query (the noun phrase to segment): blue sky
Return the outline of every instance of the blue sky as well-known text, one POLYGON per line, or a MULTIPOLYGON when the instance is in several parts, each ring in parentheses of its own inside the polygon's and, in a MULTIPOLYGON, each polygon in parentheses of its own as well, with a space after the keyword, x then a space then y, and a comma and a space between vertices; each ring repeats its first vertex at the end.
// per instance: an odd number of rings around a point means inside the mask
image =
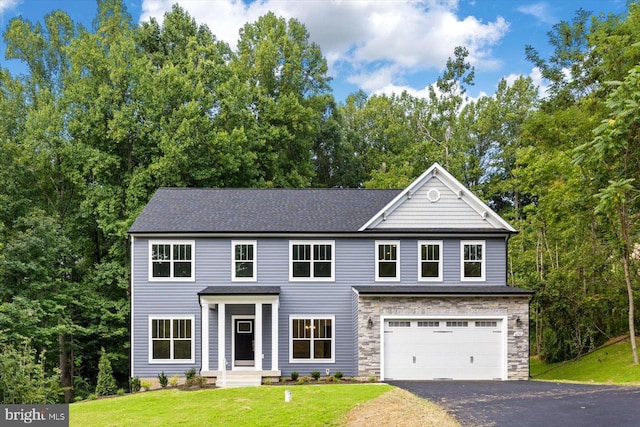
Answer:
MULTIPOLYGON (((596 13, 622 13, 626 8, 626 0, 563 0, 535 1, 507 0, 300 0, 124 0, 129 12, 136 21, 146 21, 152 16, 160 21, 173 3, 178 3, 201 23, 206 23, 217 37, 235 47, 240 27, 270 11, 286 18, 295 18, 305 24, 313 41, 319 44, 329 64, 333 90, 337 100, 342 101, 348 94, 360 89, 368 93, 388 93, 406 90, 417 96, 425 95, 429 85, 433 84, 457 45, 465 45, 470 51, 470 59, 476 70, 476 84, 468 92, 473 97, 493 93, 501 77, 512 81, 518 75, 530 76, 544 89, 544 83, 524 56, 524 45, 531 44, 544 54, 550 53, 546 35, 556 22, 572 19, 577 9, 582 8, 596 13)), ((4 31, 12 18, 21 16, 33 22, 42 21, 44 15, 56 9, 64 10, 75 20, 89 27, 96 11, 96 3, 91 0, 0 0, 0 25, 4 31)), ((6 61, 2 55, 2 66, 19 73, 22 67, 12 61, 6 61)), ((0 42, 0 49, 4 52, 5 46, 0 42)))

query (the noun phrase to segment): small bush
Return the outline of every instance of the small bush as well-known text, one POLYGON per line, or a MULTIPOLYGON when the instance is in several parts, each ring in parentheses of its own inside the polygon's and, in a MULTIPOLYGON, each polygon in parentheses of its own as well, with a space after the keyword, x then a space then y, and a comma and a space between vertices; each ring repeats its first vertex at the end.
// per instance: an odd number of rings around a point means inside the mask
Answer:
POLYGON ((141 387, 147 391, 149 391, 152 385, 152 382, 147 380, 143 380, 139 383, 141 383, 141 387))
POLYGON ((114 378, 110 361, 103 346, 101 349, 101 354, 98 367, 99 367, 98 378, 95 393, 102 396, 112 395, 116 393, 117 389, 115 378, 114 378))
POLYGON ((90 400, 95 400, 97 399, 97 395, 94 393, 93 393, 89 395, 88 398, 90 400))
POLYGON ((298 379, 299 375, 299 373, 295 371, 291 373, 291 379, 292 381, 296 381, 298 379))
POLYGON ((304 376, 300 378, 299 377, 298 384, 305 384, 309 383, 310 379, 310 377, 306 376, 304 376))
POLYGON ((343 378, 343 373, 341 371, 337 371, 336 373, 335 371, 334 377, 338 379, 339 380, 343 378))
POLYGON ((377 380, 378 379, 374 376, 370 376, 372 377, 369 377, 369 382, 376 382, 377 380))
POLYGON ((79 402, 85 399, 81 396, 75 396, 74 401, 75 402, 79 402))
POLYGON ((119 390, 118 388, 117 395, 120 396, 124 396, 125 394, 125 390, 121 388, 119 390))
POLYGON ((162 388, 163 388, 167 387, 168 383, 168 378, 165 374, 163 370, 158 376, 159 383, 162 388))
POLYGON ((320 375, 321 375, 319 371, 312 371, 310 374, 313 379, 317 381, 318 379, 319 381, 320 375))
POLYGON ((196 376, 196 372, 195 368, 191 368, 191 369, 185 372, 185 376, 187 380, 192 379, 196 376))
POLYGON ((141 383, 139 378, 137 377, 134 377, 129 380, 130 385, 130 389, 132 393, 139 392, 141 389, 141 383))
POLYGON ((186 387, 198 387, 202 388, 206 386, 208 383, 206 378, 198 375, 195 375, 191 377, 186 379, 185 384, 186 387))
POLYGON ((177 387, 179 383, 179 378, 176 374, 169 379, 169 386, 173 387, 177 387))
POLYGON ((335 383, 339 383, 340 381, 340 379, 338 377, 334 376, 333 375, 332 380, 335 383))

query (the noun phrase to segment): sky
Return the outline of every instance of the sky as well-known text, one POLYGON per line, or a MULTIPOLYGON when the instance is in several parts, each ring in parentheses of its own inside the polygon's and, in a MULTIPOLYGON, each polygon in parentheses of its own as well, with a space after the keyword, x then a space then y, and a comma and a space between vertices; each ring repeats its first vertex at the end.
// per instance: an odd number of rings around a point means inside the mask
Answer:
MULTIPOLYGON (((407 0, 123 0, 135 22, 144 22, 153 17, 161 23, 165 12, 169 11, 174 3, 178 3, 200 24, 206 24, 217 37, 235 48, 240 28, 270 11, 287 19, 294 18, 306 25, 311 41, 319 45, 328 63, 334 97, 341 102, 351 93, 361 89, 368 94, 408 92, 416 96, 426 96, 428 89, 443 71, 456 46, 466 46, 470 53, 468 59, 475 69, 475 84, 467 92, 473 98, 493 94, 500 79, 515 80, 519 75, 530 76, 543 92, 545 85, 539 73, 525 57, 525 45, 532 45, 545 57, 551 53, 547 34, 560 20, 571 21, 579 7, 596 14, 623 13, 626 9, 626 0, 407 0)), ((96 3, 92 0, 0 0, 0 24, 3 34, 11 19, 20 16, 33 22, 41 22, 46 14, 57 9, 67 12, 73 19, 89 28, 96 13, 96 3)), ((17 74, 25 70, 14 60, 8 61, 1 54, 2 66, 17 74)), ((0 50, 4 53, 5 45, 0 41, 0 50)))

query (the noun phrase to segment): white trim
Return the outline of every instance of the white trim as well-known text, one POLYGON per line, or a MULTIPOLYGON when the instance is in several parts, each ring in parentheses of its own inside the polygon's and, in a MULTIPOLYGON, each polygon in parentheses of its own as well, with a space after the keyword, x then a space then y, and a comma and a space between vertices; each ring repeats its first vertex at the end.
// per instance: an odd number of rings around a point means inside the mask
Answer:
POLYGON ((191 364, 195 363, 195 316, 191 315, 174 315, 152 314, 148 316, 148 364, 191 364), (173 343, 175 339, 173 331, 173 320, 191 320, 191 359, 173 359, 174 348, 173 343), (152 322, 155 320, 169 320, 171 333, 170 342, 170 359, 153 359, 153 349, 152 322))
POLYGON ((201 371, 209 371, 209 329, 209 304, 201 304, 201 371))
POLYGON ((278 347, 279 333, 279 301, 271 302, 271 310, 272 326, 271 330, 272 340, 272 347, 271 351, 272 363, 271 371, 278 371, 279 361, 279 351, 278 347))
POLYGON ((326 363, 335 363, 336 334, 335 315, 311 314, 290 314, 288 317, 288 331, 289 363, 294 364, 326 363), (297 319, 311 320, 312 325, 314 320, 325 320, 330 319, 332 328, 331 345, 331 359, 315 359, 313 356, 313 337, 311 338, 310 359, 293 359, 293 334, 292 321, 297 319))
MULTIPOLYGON (((218 371, 226 371, 226 337, 225 330, 226 326, 225 315, 225 303, 217 302, 218 320, 218 371)), ((201 301, 205 299, 201 297, 201 301)))
POLYGON ((336 261, 335 244, 335 240, 289 240, 289 282, 304 282, 308 281, 319 282, 335 282, 335 265, 336 261), (311 247, 310 253, 311 259, 309 260, 310 266, 310 277, 293 277, 293 245, 310 245, 311 247), (331 277, 313 277, 315 259, 314 258, 314 245, 320 245, 331 246, 331 277))
POLYGON ((256 370, 256 355, 255 342, 257 338, 256 336, 255 329, 256 315, 232 315, 231 318, 231 370, 256 370), (253 332, 254 340, 254 360, 253 358, 254 366, 235 366, 235 351, 236 321, 241 321, 243 320, 252 320, 254 324, 253 332))
POLYGON ((443 282, 443 265, 444 261, 443 250, 443 240, 418 240, 417 244, 418 252, 418 281, 429 282, 443 282), (425 260, 422 260, 422 251, 421 249, 423 245, 435 245, 439 246, 438 277, 422 277, 422 262, 425 260))
POLYGON ((195 240, 173 240, 151 239, 148 242, 148 282, 194 282, 196 277, 196 247, 195 240), (170 245, 171 247, 170 254, 171 252, 170 267, 170 273, 169 277, 153 277, 153 271, 152 248, 153 245, 170 245), (175 260, 173 260, 173 245, 191 245, 191 277, 174 277, 174 266, 175 260))
POLYGON ((279 297, 278 293, 273 295, 200 295, 200 301, 209 304, 245 304, 266 303, 278 303, 279 297))
POLYGON ((435 315, 404 315, 397 314, 380 316, 380 380, 384 382, 385 376, 384 368, 385 366, 384 342, 385 328, 385 322, 392 319, 425 320, 445 320, 449 319, 472 320, 479 320, 488 319, 501 321, 501 330, 502 336, 500 352, 502 380, 508 380, 508 325, 507 320, 508 316, 503 314, 497 315, 468 315, 462 313, 455 315, 443 315, 439 316, 435 315))
POLYGON ((234 282, 257 282, 257 249, 258 249, 256 240, 231 240, 231 280, 234 282), (252 277, 244 277, 240 278, 236 277, 236 268, 235 264, 237 261, 235 258, 235 249, 236 245, 253 245, 253 260, 251 261, 253 264, 253 272, 252 277))
POLYGON ((134 259, 135 243, 135 236, 131 236, 130 251, 130 275, 131 285, 130 302, 130 323, 131 327, 130 332, 131 341, 130 356, 130 374, 131 378, 135 378, 135 351, 135 335, 136 329, 134 328, 135 314, 135 304, 134 300, 135 296, 135 289, 134 285, 135 281, 135 263, 134 259))
POLYGON ((487 220, 489 224, 495 228, 502 226, 508 232, 516 232, 516 230, 483 202, 438 163, 435 163, 417 178, 407 187, 391 201, 386 205, 364 224, 360 227, 358 231, 363 231, 369 228, 373 228, 382 221, 384 217, 391 214, 410 197, 409 195, 414 193, 427 182, 435 176, 444 184, 461 197, 468 199, 468 205, 477 212, 480 218, 485 210, 488 216, 487 220))
POLYGON ((486 245, 486 240, 460 240, 460 282, 482 282, 486 281, 486 264, 487 260, 486 245), (464 245, 482 245, 481 273, 481 277, 470 277, 468 278, 464 276, 464 266, 465 262, 464 257, 464 245))
POLYGON ((262 303, 256 303, 254 306, 255 319, 254 320, 254 367, 256 371, 263 371, 262 362, 264 357, 263 350, 263 307, 262 303))
POLYGON ((401 266, 400 261, 401 258, 400 253, 401 248, 399 240, 374 240, 374 250, 375 272, 375 282, 400 282, 401 274, 400 270, 401 266), (395 259, 396 267, 396 277, 379 277, 379 262, 381 261, 378 257, 380 245, 396 245, 396 261, 395 259))

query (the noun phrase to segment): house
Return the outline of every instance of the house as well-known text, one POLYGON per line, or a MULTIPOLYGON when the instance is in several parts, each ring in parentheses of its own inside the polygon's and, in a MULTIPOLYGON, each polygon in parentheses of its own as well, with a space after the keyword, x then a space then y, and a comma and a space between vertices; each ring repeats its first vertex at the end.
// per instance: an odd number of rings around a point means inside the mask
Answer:
POLYGON ((530 291, 507 286, 507 244, 515 230, 443 168, 436 163, 404 190, 330 189, 223 189, 159 188, 130 229, 132 261, 131 304, 131 376, 155 379, 160 372, 180 376, 191 368, 224 386, 241 379, 259 384, 265 378, 300 374, 341 372, 346 376, 384 379, 528 379, 530 291))

